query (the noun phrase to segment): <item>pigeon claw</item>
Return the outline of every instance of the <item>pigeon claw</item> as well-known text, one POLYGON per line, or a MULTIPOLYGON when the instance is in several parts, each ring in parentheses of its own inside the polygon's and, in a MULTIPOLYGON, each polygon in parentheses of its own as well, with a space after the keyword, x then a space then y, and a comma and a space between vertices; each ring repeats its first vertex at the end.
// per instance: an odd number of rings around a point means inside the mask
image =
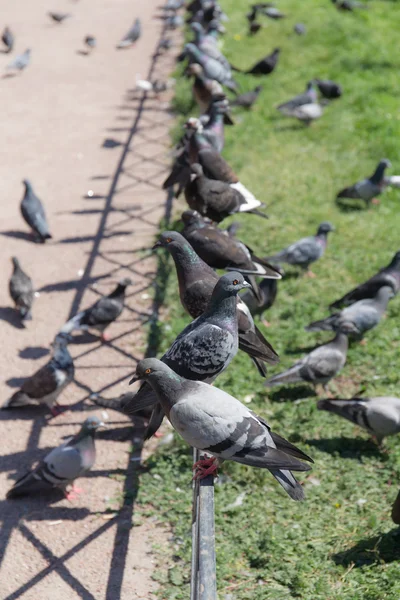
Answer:
POLYGON ((108 334, 104 332, 101 335, 101 341, 105 343, 109 341, 110 339, 110 338, 109 334, 108 334))
POLYGON ((195 473, 192 480, 200 480, 212 474, 216 474, 218 467, 218 459, 215 457, 209 457, 211 458, 201 459, 193 464, 193 470, 195 470, 195 473))
POLYGON ((67 410, 66 407, 59 405, 49 408, 53 417, 56 417, 66 410, 67 410))

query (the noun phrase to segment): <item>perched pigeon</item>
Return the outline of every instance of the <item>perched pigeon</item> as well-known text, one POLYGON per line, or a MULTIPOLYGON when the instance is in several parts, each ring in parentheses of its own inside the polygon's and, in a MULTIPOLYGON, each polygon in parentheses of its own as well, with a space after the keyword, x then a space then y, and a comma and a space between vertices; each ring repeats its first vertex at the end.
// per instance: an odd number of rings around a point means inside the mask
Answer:
POLYGON ((72 16, 70 13, 65 13, 53 12, 49 11, 47 14, 53 21, 57 23, 61 23, 72 16))
POLYGON ((374 397, 370 398, 354 397, 348 400, 344 399, 326 399, 318 401, 317 405, 318 409, 334 413, 356 424, 370 432, 377 440, 380 444, 384 437, 396 434, 400 432, 400 398, 392 397, 374 397))
POLYGON ((390 263, 379 271, 369 279, 352 290, 339 299, 332 303, 329 308, 336 309, 344 305, 349 305, 361 300, 375 297, 380 288, 386 286, 390 287, 394 295, 396 295, 400 289, 400 250, 393 257, 390 263))
POLYGON ((306 91, 281 104, 276 107, 283 114, 287 114, 291 113, 293 109, 297 108, 303 105, 313 104, 317 102, 317 93, 313 82, 311 81, 307 83, 306 91))
POLYGON ((298 35, 302 35, 306 34, 306 26, 302 23, 296 23, 293 28, 294 32, 298 35))
POLYGON ((263 279, 258 285, 260 298, 258 299, 252 290, 247 290, 241 297, 242 301, 245 302, 253 316, 259 315, 264 325, 269 326, 269 323, 263 319, 263 313, 271 307, 275 301, 277 295, 278 285, 278 279, 263 279))
POLYGON ((216 227, 209 226, 197 211, 185 211, 182 215, 182 220, 185 226, 182 233, 200 258, 213 268, 239 271, 245 274, 258 300, 262 299, 255 276, 263 278, 281 279, 280 273, 267 262, 256 257, 251 250, 240 241, 230 237, 216 227))
POLYGON ((74 480, 82 476, 92 468, 95 462, 96 454, 94 439, 96 430, 104 425, 97 416, 91 416, 85 420, 79 432, 61 445, 54 449, 39 463, 37 467, 20 478, 8 492, 6 497, 9 499, 26 495, 42 494, 53 488, 60 488, 69 500, 74 499, 81 490, 73 487, 74 480), (67 485, 72 485, 71 491, 66 491, 67 485))
POLYGON ((341 97, 343 92, 340 85, 330 80, 326 80, 314 79, 315 83, 316 83, 319 90, 324 97, 331 100, 341 97))
POLYGON ((308 382, 314 385, 322 384, 325 390, 327 384, 344 366, 346 362, 348 343, 348 337, 343 333, 339 332, 333 340, 316 348, 286 371, 276 375, 266 381, 266 386, 271 387, 277 385, 283 385, 301 382, 308 382))
POLYGON ((137 17, 133 25, 122 39, 116 46, 118 49, 132 46, 141 36, 141 21, 137 17))
POLYGON ((95 37, 91 35, 87 35, 84 39, 85 46, 86 45, 89 49, 89 51, 92 51, 97 45, 97 41, 95 37))
POLYGON ((224 115, 229 111, 229 104, 224 93, 218 95, 213 95, 210 102, 207 113, 207 118, 201 117, 202 122, 204 119, 205 123, 203 126, 202 134, 217 152, 222 152, 224 145, 224 115))
POLYGON ((171 38, 162 38, 158 45, 158 50, 168 50, 172 48, 173 43, 171 38))
POLYGON ((265 57, 259 61, 252 67, 248 70, 244 72, 247 74, 260 75, 267 75, 273 72, 278 62, 280 53, 280 48, 275 48, 271 54, 265 57))
POLYGON ((230 106, 240 106, 249 109, 251 109, 254 104, 257 100, 259 95, 264 87, 260 85, 255 88, 255 89, 251 91, 238 96, 232 101, 230 102, 230 106))
POLYGON ((184 0, 167 0, 167 2, 161 8, 165 11, 176 11, 183 7, 184 5, 184 0))
POLYGON ((25 187, 25 192, 20 207, 22 215, 27 224, 29 225, 39 242, 44 243, 46 239, 52 238, 47 221, 43 205, 40 200, 35 194, 29 180, 25 179, 23 183, 25 187))
POLYGON ((337 198, 363 199, 367 205, 382 193, 385 186, 384 177, 386 168, 390 167, 392 163, 387 159, 382 159, 374 172, 370 177, 362 180, 349 187, 342 190, 337 194, 337 198))
POLYGON ((200 50, 196 45, 190 43, 185 46, 185 53, 190 57, 191 61, 199 64, 203 67, 204 73, 207 78, 215 80, 235 93, 238 87, 236 82, 232 78, 231 70, 227 68, 217 60, 209 56, 200 50))
POLYGON ((324 222, 319 225, 316 235, 301 239, 286 248, 280 252, 267 258, 274 264, 286 263, 294 266, 298 266, 308 271, 309 265, 322 257, 325 251, 327 244, 327 237, 329 232, 334 231, 333 225, 328 222, 324 222))
POLYGON ((184 20, 182 16, 178 14, 173 14, 166 18, 165 23, 167 28, 171 30, 174 30, 184 25, 184 20))
MULTIPOLYGON (((183 307, 193 318, 200 316, 205 310, 209 302, 218 278, 217 274, 198 256, 190 245, 181 234, 171 231, 165 231, 153 248, 163 247, 167 249, 173 257, 178 277, 180 299, 183 307)), ((239 298, 237 302, 239 338, 239 348, 250 356, 254 361, 261 375, 265 376, 265 371, 260 361, 273 364, 279 361, 278 356, 260 331, 255 325, 248 308, 239 298)))
POLYGON ((17 309, 22 320, 32 320, 31 309, 34 298, 34 290, 31 278, 23 271, 17 258, 13 256, 12 260, 14 268, 13 273, 9 282, 9 289, 10 295, 15 304, 15 308, 17 309))
POLYGON ((27 49, 23 54, 17 56, 12 62, 7 65, 7 70, 22 71, 29 65, 30 61, 31 54, 31 50, 27 49))
POLYGON ((194 466, 198 468, 194 478, 202 478, 214 472, 222 461, 227 459, 251 466, 268 469, 293 500, 303 500, 304 494, 301 486, 294 478, 291 471, 306 471, 311 468, 298 459, 313 461, 306 454, 280 436, 273 433, 266 422, 258 417, 239 401, 222 390, 202 382, 188 380, 174 372, 170 367, 158 360, 149 358, 139 362, 136 369, 136 379, 144 379, 154 390, 171 424, 189 445, 211 454, 215 458, 201 461, 194 466))
POLYGON ((217 81, 206 78, 202 66, 196 63, 191 63, 187 69, 188 74, 194 76, 194 79, 192 89, 192 94, 200 109, 201 113, 205 113, 209 106, 212 96, 218 94, 223 93, 223 88, 217 81))
MULTIPOLYGON (((249 286, 240 273, 232 272, 221 277, 216 284, 206 309, 202 315, 197 318, 180 333, 161 360, 176 372, 188 379, 205 381, 211 383, 221 372, 225 370, 238 351, 238 328, 236 296, 241 289, 249 286)), ((152 406, 157 403, 157 397, 152 389, 148 384, 144 383, 132 400, 126 407, 126 412, 133 412, 152 406)), ((151 437, 158 429, 161 424, 163 414, 157 406, 154 412, 154 418, 151 418, 145 439, 151 437)))
POLYGON ((6 53, 10 53, 13 49, 15 40, 12 32, 8 26, 7 25, 3 31, 1 39, 3 43, 6 47, 6 53))
POLYGON ((67 348, 67 344, 70 339, 69 336, 60 333, 56 337, 52 345, 52 359, 42 367, 33 375, 26 380, 18 391, 7 401, 3 404, 2 408, 7 409, 17 407, 23 407, 29 405, 46 404, 54 416, 58 415, 61 408, 57 401, 58 397, 64 389, 74 379, 74 366, 72 358, 67 348))
POLYGON ((216 40, 212 35, 207 35, 203 27, 200 23, 196 22, 191 24, 191 28, 195 35, 194 43, 201 52, 213 59, 217 60, 223 66, 229 78, 232 76, 231 71, 231 67, 229 62, 219 49, 217 45, 216 40))
POLYGON ((308 331, 316 331, 327 330, 340 331, 350 336, 358 337, 362 337, 364 333, 378 325, 387 307, 388 302, 394 295, 391 287, 387 286, 382 286, 377 292, 374 298, 361 300, 344 309, 340 312, 331 315, 325 319, 311 323, 306 329, 308 331))
POLYGON ((126 288, 133 283, 129 278, 124 278, 118 284, 114 291, 107 296, 104 296, 90 307, 80 312, 68 321, 59 332, 69 334, 75 330, 87 331, 91 329, 95 329, 101 332, 101 341, 108 341, 109 337, 104 330, 119 317, 123 310, 126 288))

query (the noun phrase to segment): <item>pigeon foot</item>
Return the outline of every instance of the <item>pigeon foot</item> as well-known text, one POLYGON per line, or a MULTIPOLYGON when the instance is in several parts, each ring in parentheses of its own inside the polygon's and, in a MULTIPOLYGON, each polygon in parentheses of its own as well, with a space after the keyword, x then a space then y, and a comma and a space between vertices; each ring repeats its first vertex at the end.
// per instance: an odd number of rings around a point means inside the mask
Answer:
POLYGON ((265 319, 262 319, 261 321, 264 326, 266 327, 270 327, 271 325, 272 324, 265 319))
POLYGON ((205 459, 201 459, 195 463, 194 462, 193 469, 196 471, 193 477, 193 480, 199 480, 204 478, 211 474, 216 474, 218 467, 218 459, 215 457, 205 459))
POLYGON ((374 198, 371 200, 371 204, 378 205, 380 204, 380 200, 376 198, 374 198))
POLYGON ((108 334, 104 332, 101 335, 101 341, 104 343, 108 342, 110 339, 110 338, 109 334, 108 334))
POLYGON ((54 418, 58 416, 67 410, 68 410, 68 408, 64 406, 60 405, 57 405, 50 408, 51 413, 54 418))
POLYGON ((314 278, 316 277, 315 273, 311 272, 313 271, 308 270, 305 274, 305 276, 310 278, 314 278))

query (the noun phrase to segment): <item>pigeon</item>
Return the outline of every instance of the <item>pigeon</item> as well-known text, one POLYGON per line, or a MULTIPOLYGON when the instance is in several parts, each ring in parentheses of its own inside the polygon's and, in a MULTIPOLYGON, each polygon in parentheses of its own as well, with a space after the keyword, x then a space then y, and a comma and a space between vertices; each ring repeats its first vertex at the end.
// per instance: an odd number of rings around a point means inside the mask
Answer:
POLYGON ((41 243, 45 243, 46 240, 52 238, 47 221, 43 205, 39 198, 35 194, 29 180, 25 179, 23 183, 25 187, 25 192, 20 207, 22 215, 27 224, 30 226, 36 239, 41 243))
POLYGON ((187 69, 188 74, 194 77, 192 89, 192 94, 199 107, 202 114, 206 112, 209 106, 212 96, 223 93, 223 89, 220 83, 214 80, 208 79, 204 76, 204 71, 201 65, 192 62, 187 69))
POLYGON ((298 35, 302 35, 306 34, 306 26, 302 23, 296 23, 293 28, 294 32, 298 35))
MULTIPOLYGON (((194 318, 200 316, 205 310, 210 300, 214 288, 219 278, 214 270, 201 260, 187 241, 181 234, 171 231, 166 231, 160 237, 153 248, 164 247, 169 251, 173 258, 177 272, 180 298, 183 308, 194 318)), ((244 302, 239 299, 237 300, 239 339, 239 348, 250 356, 255 363, 261 375, 265 377, 265 368, 263 368, 262 362, 273 364, 277 363, 279 359, 276 353, 260 331, 255 325, 248 308, 244 302)))
POLYGON ((87 35, 84 39, 84 43, 89 49, 89 51, 92 51, 97 45, 97 41, 95 37, 91 35, 87 35))
POLYGON ((361 9, 365 9, 369 8, 365 4, 360 2, 357 0, 331 0, 338 10, 352 12, 355 10, 361 9))
POLYGON ((219 49, 217 45, 216 40, 212 35, 207 35, 204 30, 203 26, 199 23, 195 22, 190 26, 195 35, 194 43, 201 52, 220 63, 226 71, 228 77, 231 78, 232 74, 230 64, 229 62, 219 49))
POLYGON ((249 34, 251 35, 255 35, 262 28, 262 24, 256 21, 254 21, 249 24, 249 34))
POLYGON ((256 208, 262 206, 261 202, 255 199, 253 195, 246 193, 246 188, 240 184, 241 187, 237 187, 237 183, 227 183, 206 177, 200 164, 194 162, 191 166, 192 177, 190 181, 185 188, 185 196, 188 204, 193 210, 197 210, 200 214, 209 218, 213 221, 218 223, 230 215, 238 213, 247 213, 257 215, 267 219, 268 216, 256 208), (246 195, 239 190, 243 187, 246 195))
POLYGON ((167 29, 174 30, 184 25, 184 20, 182 16, 180 15, 175 14, 168 17, 165 22, 167 29))
POLYGON ((167 0, 167 2, 161 8, 165 11, 176 11, 183 7, 184 5, 184 0, 167 0))
POLYGON ((394 523, 398 525, 400 525, 400 490, 393 504, 391 513, 391 517, 394 523))
POLYGON ((173 43, 171 38, 162 38, 158 45, 158 49, 159 51, 162 50, 169 51, 167 50, 171 49, 173 43))
POLYGON ((318 401, 317 406, 319 410, 325 410, 336 414, 354 423, 367 430, 371 435, 375 436, 380 445, 385 436, 398 434, 400 431, 400 398, 394 397, 354 397, 348 400, 344 399, 325 399, 318 401))
POLYGON ((263 313, 271 307, 275 301, 277 295, 278 285, 278 279, 263 279, 258 285, 260 298, 258 299, 252 290, 247 290, 241 297, 242 301, 247 305, 253 317, 259 315, 262 322, 266 327, 270 325, 263 317, 263 313))
MULTIPOLYGON (((238 351, 238 325, 236 304, 236 296, 240 290, 250 286, 239 272, 232 272, 221 277, 215 286, 206 310, 180 333, 161 360, 177 373, 188 379, 205 381, 211 383, 221 372, 225 370, 238 351)), ((157 396, 148 384, 144 383, 132 400, 126 406, 126 412, 135 412, 153 405, 157 403, 157 396)), ((158 429, 162 422, 163 414, 159 406, 156 406, 145 434, 145 439, 151 437, 158 429)))
POLYGON ((374 298, 379 290, 384 286, 389 286, 391 289, 394 295, 396 295, 400 289, 400 250, 393 257, 390 263, 379 271, 369 279, 352 290, 331 304, 329 308, 334 309, 349 305, 364 299, 374 298))
POLYGON ((137 17, 133 25, 122 39, 116 46, 119 49, 129 47, 133 45, 140 38, 141 34, 141 21, 137 17))
POLYGON ((31 310, 34 298, 34 290, 31 278, 22 270, 19 261, 16 257, 12 257, 13 266, 14 268, 13 273, 9 282, 9 289, 10 295, 15 304, 15 307, 18 311, 22 321, 32 319, 31 310))
POLYGON ((272 19, 278 20, 286 17, 287 16, 278 9, 274 7, 268 7, 264 9, 262 9, 262 14, 272 19))
POLYGON ((232 91, 236 93, 238 86, 236 82, 232 78, 231 70, 227 68, 217 60, 205 54, 194 44, 189 43, 185 45, 185 51, 193 63, 194 62, 200 64, 203 68, 205 76, 210 79, 215 80, 232 91))
POLYGON ((267 423, 251 411, 242 403, 222 390, 203 382, 189 380, 177 374, 167 365, 153 358, 138 362, 135 380, 142 379, 153 388, 171 424, 187 443, 193 447, 211 454, 213 458, 199 461, 195 466, 197 469, 195 477, 200 479, 215 472, 221 462, 228 459, 251 466, 268 469, 293 500, 301 500, 305 497, 303 490, 290 471, 306 471, 311 468, 298 459, 313 461, 306 454, 280 436, 273 433, 267 423))
POLYGON ((301 382, 308 382, 314 385, 322 384, 325 391, 328 382, 343 368, 346 362, 348 343, 348 338, 344 333, 338 332, 335 338, 329 342, 316 348, 311 352, 287 370, 270 378, 265 384, 268 388, 277 385, 282 385, 301 382))
POLYGON ((315 79, 315 81, 320 92, 325 98, 330 100, 339 98, 343 95, 342 87, 338 84, 333 81, 329 80, 325 80, 315 79))
POLYGON ((387 159, 381 159, 373 174, 368 178, 362 180, 349 187, 343 189, 337 194, 336 198, 363 199, 368 206, 371 202, 376 203, 375 198, 381 194, 385 186, 384 177, 386 168, 391 167, 391 162, 387 159))
POLYGON ((49 11, 47 14, 53 21, 60 24, 72 16, 70 13, 65 13, 53 12, 49 11))
POLYGON ((184 224, 183 235, 201 259, 213 268, 239 271, 245 274, 258 300, 262 299, 255 276, 266 278, 281 279, 280 273, 265 261, 256 257, 250 249, 241 242, 226 235, 219 229, 208 225, 197 211, 188 210, 182 214, 182 220, 184 224))
POLYGON ((206 123, 202 127, 202 133, 205 138, 218 153, 222 152, 224 145, 224 114, 229 110, 229 104, 224 93, 220 95, 213 95, 210 102, 207 113, 207 118, 199 118, 206 123))
POLYGON ((72 358, 68 350, 67 345, 70 340, 70 336, 62 334, 58 334, 55 338, 52 347, 52 358, 32 376, 25 380, 20 389, 8 400, 2 405, 2 409, 8 409, 30 405, 45 404, 48 406, 53 416, 57 416, 62 408, 57 402, 57 398, 68 384, 71 383, 74 377, 74 366, 72 358))
POLYGON ((314 104, 317 102, 317 94, 313 80, 307 83, 306 91, 305 92, 294 97, 288 101, 280 104, 276 108, 283 114, 291 114, 293 109, 297 108, 303 105, 314 104))
POLYGON ((305 104, 292 109, 286 109, 284 113, 285 116, 295 118, 304 123, 308 126, 315 120, 320 119, 323 113, 323 108, 321 104, 317 103, 311 103, 305 104))
POLYGON ((360 338, 367 331, 378 325, 387 307, 388 302, 394 295, 391 287, 387 286, 382 286, 377 292, 374 298, 361 300, 344 309, 340 312, 331 315, 325 319, 314 322, 306 327, 306 331, 323 331, 327 330, 340 331, 348 335, 360 338))
POLYGON ((6 53, 10 53, 13 49, 15 40, 12 32, 8 26, 7 25, 3 31, 1 39, 6 48, 6 53))
POLYGON ((97 416, 91 416, 85 420, 79 432, 45 456, 36 467, 17 480, 14 485, 7 493, 7 499, 28 495, 41 494, 54 488, 60 488, 69 500, 74 499, 82 490, 74 487, 74 480, 82 476, 93 467, 96 457, 96 452, 94 439, 96 430, 100 427, 106 427, 97 416), (72 485, 72 489, 67 493, 67 486, 72 485))
POLYGON ((253 90, 249 92, 237 96, 234 100, 230 102, 230 106, 239 106, 243 107, 247 109, 251 109, 254 104, 257 100, 264 86, 259 85, 253 90))
MULTIPOLYGON (((306 272, 309 268, 310 264, 316 261, 322 257, 326 249, 328 233, 334 231, 333 225, 328 222, 324 222, 319 225, 316 235, 301 239, 274 255, 266 258, 274 264, 287 263, 294 266, 302 267, 306 272)), ((308 273, 312 276, 312 273, 308 273)))
POLYGON ((272 73, 277 65, 279 58, 280 52, 280 48, 275 48, 271 54, 265 57, 259 61, 252 67, 248 70, 244 72, 247 74, 260 75, 267 75, 272 73))
POLYGON ((68 334, 75 330, 86 331, 91 329, 95 329, 101 332, 101 339, 104 343, 109 340, 109 336, 105 333, 105 329, 119 317, 123 310, 126 288, 133 283, 129 278, 125 278, 120 281, 115 289, 108 296, 104 296, 90 307, 80 312, 72 318, 61 328, 60 332, 68 334))
POLYGON ((17 56, 12 62, 7 65, 7 70, 22 71, 29 65, 30 61, 31 54, 31 50, 27 49, 23 54, 17 56))

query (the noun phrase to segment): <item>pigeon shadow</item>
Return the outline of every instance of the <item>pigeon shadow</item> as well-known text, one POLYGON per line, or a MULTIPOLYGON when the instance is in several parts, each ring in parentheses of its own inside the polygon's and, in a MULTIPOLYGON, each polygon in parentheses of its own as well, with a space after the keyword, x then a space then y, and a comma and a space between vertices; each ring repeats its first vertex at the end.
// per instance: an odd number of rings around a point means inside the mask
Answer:
POLYGON ((367 565, 378 564, 386 564, 400 560, 400 528, 396 527, 388 532, 361 540, 351 548, 345 551, 337 553, 331 556, 336 565, 340 565, 347 567, 359 568, 367 565))
POLYGON ((35 243, 35 241, 32 235, 28 233, 22 231, 12 230, 9 230, 5 231, 1 231, 0 234, 4 236, 30 242, 31 243, 35 243))
POLYGON ((0 320, 6 321, 11 325, 17 329, 25 329, 25 326, 19 315, 15 310, 10 307, 0 307, 0 320))
POLYGON ((36 347, 32 346, 28 346, 19 352, 19 357, 23 359, 34 360, 40 359, 41 358, 49 354, 49 349, 47 348, 42 347, 38 346, 36 347))
POLYGON ((88 344, 96 342, 100 342, 101 340, 100 336, 93 334, 89 332, 83 332, 79 334, 70 336, 73 337, 69 343, 71 344, 78 345, 88 344))
POLYGON ((112 138, 106 138, 103 143, 102 146, 104 148, 111 149, 122 146, 124 144, 123 143, 112 138))
POLYGON ((105 196, 100 194, 94 194, 90 195, 86 194, 82 196, 82 199, 87 200, 96 200, 105 199, 105 196))
POLYGON ((55 292, 69 291, 75 289, 83 289, 99 281, 108 277, 110 275, 102 275, 100 276, 92 277, 69 280, 43 286, 39 291, 42 292, 55 292))
POLYGON ((357 212, 361 212, 366 210, 365 202, 362 200, 353 200, 349 199, 335 198, 335 203, 339 210, 344 213, 357 212))
POLYGON ((13 407, 5 409, 0 410, 0 421, 23 420, 30 421, 34 420, 39 423, 41 421, 40 417, 43 417, 43 425, 46 421, 45 417, 50 413, 47 406, 43 404, 36 405, 30 405, 18 407, 13 407))
POLYGON ((305 347, 290 348, 286 350, 285 351, 286 354, 290 355, 307 354, 311 352, 319 346, 321 344, 316 344, 311 346, 305 347))
POLYGON ((25 377, 13 377, 7 380, 6 379, 6 383, 9 387, 14 388, 20 388, 21 386, 27 378, 25 377))
POLYGON ((313 388, 305 385, 298 385, 300 386, 288 387, 283 387, 274 391, 268 391, 268 395, 269 399, 273 402, 281 402, 287 400, 294 401, 308 398, 312 397, 316 397, 317 395, 313 388))
POLYGON ((352 438, 342 436, 341 437, 314 439, 308 439, 307 443, 321 451, 331 455, 338 454, 341 458, 350 459, 359 459, 361 455, 365 455, 384 458, 384 456, 377 445, 370 439, 352 438))
POLYGON ((86 57, 89 56, 90 52, 86 50, 80 50, 82 49, 76 51, 77 56, 78 55, 86 57))

